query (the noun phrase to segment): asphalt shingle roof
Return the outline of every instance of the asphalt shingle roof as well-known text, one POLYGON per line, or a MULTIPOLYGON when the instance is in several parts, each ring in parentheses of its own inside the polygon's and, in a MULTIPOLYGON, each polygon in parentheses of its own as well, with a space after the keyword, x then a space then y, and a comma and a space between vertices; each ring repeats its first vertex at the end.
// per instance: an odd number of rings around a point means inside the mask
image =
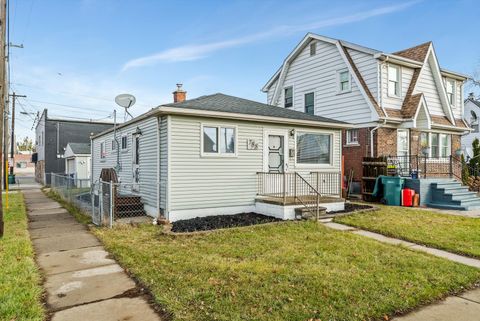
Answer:
POLYGON ((218 112, 234 113, 272 117, 322 122, 326 122, 340 124, 348 124, 344 122, 324 117, 312 115, 286 108, 278 107, 249 100, 219 93, 203 96, 194 99, 186 100, 182 102, 166 104, 160 106, 160 110, 163 106, 168 107, 175 107, 218 112))
POLYGON ((84 143, 69 143, 70 146, 74 154, 90 154, 91 152, 90 144, 84 143))

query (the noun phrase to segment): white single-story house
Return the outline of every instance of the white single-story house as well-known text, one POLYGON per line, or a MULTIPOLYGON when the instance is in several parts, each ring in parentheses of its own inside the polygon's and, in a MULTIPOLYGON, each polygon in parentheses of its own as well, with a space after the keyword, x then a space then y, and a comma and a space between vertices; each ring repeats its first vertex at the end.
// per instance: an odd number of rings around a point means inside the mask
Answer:
POLYGON ((77 179, 90 179, 91 159, 91 148, 90 144, 82 143, 68 143, 64 154, 65 162, 65 174, 70 177, 77 179))
POLYGON ((147 214, 154 217, 164 217, 171 221, 196 217, 251 212, 291 219, 295 217, 294 208, 311 205, 313 200, 323 200, 322 207, 332 210, 344 209, 341 194, 342 175, 341 171, 342 157, 341 153, 342 129, 350 127, 347 123, 218 93, 189 100, 178 99, 186 94, 180 89, 174 93, 174 103, 159 106, 142 115, 92 137, 92 183, 98 182, 102 168, 114 168, 123 189, 121 192, 140 196, 147 214), (322 199, 329 196, 328 201, 322 199))

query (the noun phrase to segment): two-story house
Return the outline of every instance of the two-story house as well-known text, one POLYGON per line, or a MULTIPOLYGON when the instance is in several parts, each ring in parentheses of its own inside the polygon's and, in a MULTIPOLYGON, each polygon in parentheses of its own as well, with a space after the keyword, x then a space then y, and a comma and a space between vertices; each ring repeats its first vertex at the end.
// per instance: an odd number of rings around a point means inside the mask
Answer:
POLYGON ((35 173, 36 181, 48 185, 51 183, 50 173, 65 174, 65 161, 64 156, 67 144, 72 143, 82 143, 86 144, 90 143, 90 136, 111 128, 113 127, 113 123, 84 120, 72 119, 60 117, 50 117, 47 110, 45 108, 36 125, 36 152, 33 156, 35 163, 35 173))
POLYGON ((309 33, 302 40, 286 58, 281 67, 271 78, 261 90, 267 94, 268 104, 352 123, 352 129, 344 131, 342 148, 345 162, 345 171, 354 170, 354 179, 358 181, 362 176, 362 156, 421 155, 422 151, 439 162, 461 149, 461 135, 470 129, 463 119, 463 86, 467 76, 440 68, 432 41, 411 48, 392 53, 387 53, 336 39, 309 33))
POLYGON ((470 93, 466 100, 464 102, 464 118, 473 130, 469 134, 462 136, 462 149, 464 150, 467 157, 474 157, 473 153, 472 144, 475 139, 480 139, 479 121, 480 115, 480 99, 477 99, 473 93, 470 93))

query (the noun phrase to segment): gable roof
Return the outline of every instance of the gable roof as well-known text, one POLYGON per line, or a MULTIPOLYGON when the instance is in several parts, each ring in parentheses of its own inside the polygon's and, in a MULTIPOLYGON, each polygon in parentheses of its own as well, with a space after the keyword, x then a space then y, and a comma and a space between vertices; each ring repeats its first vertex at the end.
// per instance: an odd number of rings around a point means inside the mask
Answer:
POLYGON ((427 55, 430 47, 432 43, 431 41, 425 43, 409 48, 399 51, 393 53, 393 55, 401 56, 402 57, 420 62, 424 62, 427 55))
POLYGON ((168 107, 185 108, 199 110, 230 113, 254 115, 260 116, 293 119, 312 121, 316 121, 325 123, 348 124, 344 122, 320 116, 312 115, 297 111, 249 100, 220 93, 210 95, 202 96, 194 99, 186 100, 182 102, 165 104, 158 108, 168 107))
POLYGON ((68 147, 69 145, 71 149, 74 154, 90 154, 91 152, 90 144, 86 143, 68 143, 68 147))
POLYGON ((476 105, 476 106, 480 108, 480 100, 472 99, 473 98, 468 98, 464 101, 466 102, 470 101, 471 102, 476 105))
POLYGON ((387 116, 383 109, 380 107, 367 85, 351 56, 347 49, 341 41, 340 40, 339 44, 342 49, 355 74, 358 79, 359 82, 366 94, 371 103, 374 107, 379 116, 387 116))

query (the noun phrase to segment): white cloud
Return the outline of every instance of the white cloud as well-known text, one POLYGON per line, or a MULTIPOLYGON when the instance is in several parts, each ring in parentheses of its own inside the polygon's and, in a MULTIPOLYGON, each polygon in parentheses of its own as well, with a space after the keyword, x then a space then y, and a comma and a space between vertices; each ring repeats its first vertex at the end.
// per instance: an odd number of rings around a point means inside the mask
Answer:
POLYGON ((322 28, 336 26, 356 22, 383 15, 403 10, 417 3, 419 1, 411 1, 405 3, 376 8, 345 16, 331 18, 308 24, 296 25, 287 25, 273 28, 267 31, 233 39, 205 44, 196 44, 181 46, 169 49, 150 55, 130 60, 124 64, 122 71, 138 67, 146 66, 161 62, 170 62, 191 61, 201 59, 206 57, 212 53, 223 49, 235 47, 254 42, 271 37, 300 32, 304 32, 322 28))

